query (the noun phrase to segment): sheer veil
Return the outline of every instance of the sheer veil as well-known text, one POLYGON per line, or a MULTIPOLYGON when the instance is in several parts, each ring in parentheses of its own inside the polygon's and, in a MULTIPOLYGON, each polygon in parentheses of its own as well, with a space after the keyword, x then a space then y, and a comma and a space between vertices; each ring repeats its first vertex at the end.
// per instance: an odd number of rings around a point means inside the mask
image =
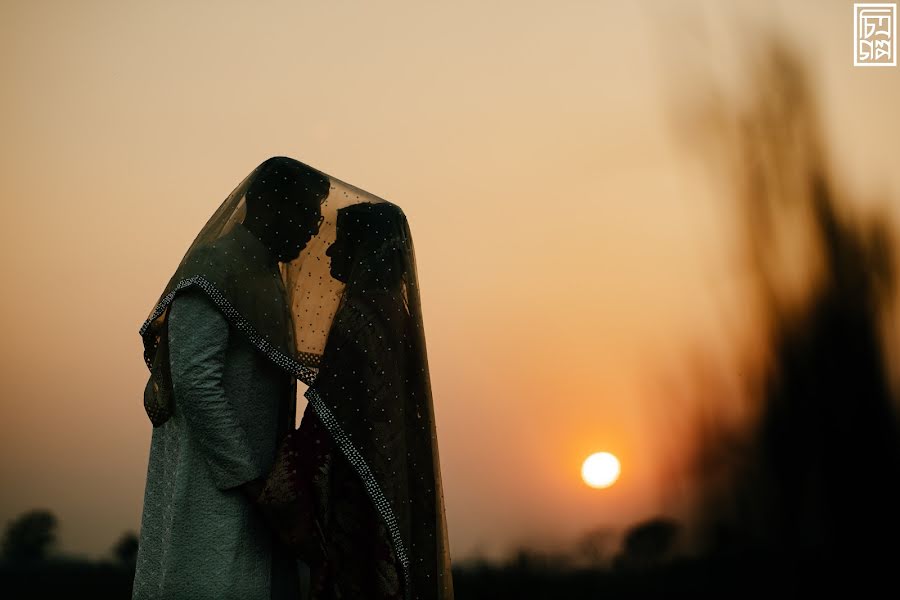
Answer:
POLYGON ((178 293, 193 286, 203 290, 229 320, 267 358, 308 386, 308 407, 361 484, 387 533, 398 564, 405 598, 453 598, 453 590, 439 456, 414 249, 407 217, 399 206, 289 157, 272 157, 255 168, 228 195, 196 237, 140 329, 149 375, 143 405, 154 427, 164 423, 170 413, 172 398, 166 339, 167 309, 178 293), (246 268, 247 232, 264 241, 276 260, 269 271, 246 268))

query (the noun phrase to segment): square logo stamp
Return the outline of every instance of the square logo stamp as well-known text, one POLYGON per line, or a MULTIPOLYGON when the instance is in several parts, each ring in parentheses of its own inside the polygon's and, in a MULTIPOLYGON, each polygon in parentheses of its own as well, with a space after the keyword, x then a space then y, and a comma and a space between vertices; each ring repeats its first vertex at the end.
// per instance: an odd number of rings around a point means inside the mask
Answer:
POLYGON ((896 23, 897 3, 854 3, 854 66, 896 66, 897 62, 896 51, 897 40, 896 31, 896 23))

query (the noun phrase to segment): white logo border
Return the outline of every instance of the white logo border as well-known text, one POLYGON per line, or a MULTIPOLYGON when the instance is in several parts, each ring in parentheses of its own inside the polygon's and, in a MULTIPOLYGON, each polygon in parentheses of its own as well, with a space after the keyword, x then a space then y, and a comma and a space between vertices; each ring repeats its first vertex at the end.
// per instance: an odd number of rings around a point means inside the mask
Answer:
POLYGON ((896 32, 897 24, 897 3, 853 3, 853 42, 854 46, 853 51, 854 66, 863 67, 889 67, 897 65, 897 36, 896 32), (880 63, 876 62, 859 62, 859 37, 858 39, 859 11, 862 8, 891 8, 891 26, 892 24, 891 39, 892 48, 891 50, 892 62, 889 63, 885 62, 880 63))

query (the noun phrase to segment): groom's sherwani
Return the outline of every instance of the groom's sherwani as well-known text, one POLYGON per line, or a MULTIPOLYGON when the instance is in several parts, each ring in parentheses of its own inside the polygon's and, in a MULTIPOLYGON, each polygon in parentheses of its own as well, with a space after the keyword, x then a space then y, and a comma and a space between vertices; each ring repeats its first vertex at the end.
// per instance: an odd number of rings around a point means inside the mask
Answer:
MULTIPOLYGON (((297 564, 286 554, 256 508, 237 486, 268 473, 273 463, 279 434, 294 426, 296 400, 293 376, 278 368, 233 327, 202 289, 191 287, 180 292, 169 307, 168 328, 174 411, 167 422, 153 429, 145 491, 133 599, 161 598, 267 600, 275 598, 298 598, 297 564)), ((239 223, 227 241, 217 245, 216 251, 240 254, 246 269, 258 269, 264 277, 277 267, 267 249, 249 230, 239 223)))

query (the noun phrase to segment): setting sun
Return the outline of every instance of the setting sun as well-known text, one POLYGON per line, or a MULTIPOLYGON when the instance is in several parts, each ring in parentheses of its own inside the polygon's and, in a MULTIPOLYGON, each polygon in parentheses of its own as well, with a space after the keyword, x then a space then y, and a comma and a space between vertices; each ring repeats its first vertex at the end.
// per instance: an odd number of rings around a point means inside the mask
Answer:
POLYGON ((599 452, 591 455, 584 461, 581 472, 584 482, 591 487, 598 488, 605 488, 610 486, 617 480, 620 473, 620 465, 619 461, 613 454, 606 452, 599 452))

